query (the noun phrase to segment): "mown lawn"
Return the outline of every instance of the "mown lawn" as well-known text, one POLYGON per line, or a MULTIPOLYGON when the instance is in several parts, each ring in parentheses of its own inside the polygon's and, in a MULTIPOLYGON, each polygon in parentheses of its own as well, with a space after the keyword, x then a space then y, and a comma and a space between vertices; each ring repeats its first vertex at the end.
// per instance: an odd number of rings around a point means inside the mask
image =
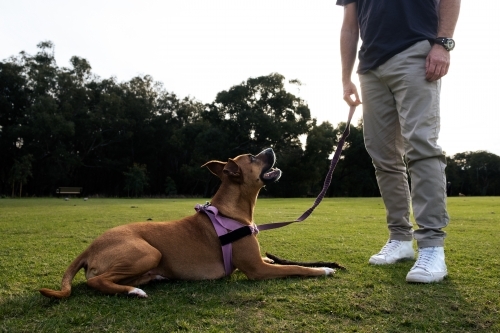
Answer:
MULTIPOLYGON (((429 285, 407 284, 404 279, 413 262, 376 267, 367 264, 369 256, 378 251, 386 240, 385 211, 380 198, 327 198, 306 221, 283 228, 259 233, 261 250, 292 260, 336 261, 347 267, 348 271, 340 271, 333 277, 307 279, 291 278, 267 281, 249 281, 241 272, 218 281, 157 283, 142 287, 150 297, 143 299, 104 295, 87 287, 82 271, 74 278, 72 297, 61 301, 48 300, 37 292, 40 287, 59 288, 61 277, 68 264, 98 235, 108 228, 125 223, 150 219, 157 221, 176 219, 195 212, 192 207, 202 199, 70 199, 0 199, 0 332, 500 332, 500 197, 453 197, 448 202, 451 218, 446 245, 449 276, 443 283, 429 285)), ((259 199, 256 210, 256 224, 296 218, 312 204, 313 199, 259 199)))

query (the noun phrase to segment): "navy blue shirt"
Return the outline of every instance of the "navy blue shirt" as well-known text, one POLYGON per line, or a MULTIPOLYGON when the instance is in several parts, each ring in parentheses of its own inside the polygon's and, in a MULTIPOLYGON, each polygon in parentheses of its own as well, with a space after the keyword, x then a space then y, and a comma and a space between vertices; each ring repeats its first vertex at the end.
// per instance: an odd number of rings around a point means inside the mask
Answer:
POLYGON ((337 0, 337 5, 346 5, 353 2, 357 2, 357 13, 362 43, 358 54, 359 60, 358 73, 364 73, 379 66, 397 54, 419 41, 428 40, 432 43, 437 36, 438 22, 438 0, 337 0))

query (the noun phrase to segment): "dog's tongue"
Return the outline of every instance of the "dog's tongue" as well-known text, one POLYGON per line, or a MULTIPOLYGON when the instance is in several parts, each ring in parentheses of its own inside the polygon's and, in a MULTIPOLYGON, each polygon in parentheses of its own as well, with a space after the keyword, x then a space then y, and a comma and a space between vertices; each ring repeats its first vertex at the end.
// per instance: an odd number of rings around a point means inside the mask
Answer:
POLYGON ((278 180, 281 176, 281 170, 276 168, 272 168, 274 169, 270 169, 268 172, 264 173, 263 178, 266 180, 274 180, 274 181, 278 180))

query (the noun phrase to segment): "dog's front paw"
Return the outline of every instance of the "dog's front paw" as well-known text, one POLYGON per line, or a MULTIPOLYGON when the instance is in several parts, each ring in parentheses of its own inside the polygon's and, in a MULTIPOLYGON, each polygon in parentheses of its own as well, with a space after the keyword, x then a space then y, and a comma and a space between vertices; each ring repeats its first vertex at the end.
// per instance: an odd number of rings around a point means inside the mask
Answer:
POLYGON ((322 267, 323 271, 324 269, 325 275, 325 276, 332 275, 336 272, 336 270, 328 267, 322 267))
POLYGON ((262 257, 262 260, 266 263, 270 264, 274 264, 274 260, 271 259, 267 257, 262 257))
POLYGON ((148 296, 144 291, 138 288, 134 288, 132 291, 128 292, 128 295, 131 296, 135 296, 141 298, 147 298, 148 296))

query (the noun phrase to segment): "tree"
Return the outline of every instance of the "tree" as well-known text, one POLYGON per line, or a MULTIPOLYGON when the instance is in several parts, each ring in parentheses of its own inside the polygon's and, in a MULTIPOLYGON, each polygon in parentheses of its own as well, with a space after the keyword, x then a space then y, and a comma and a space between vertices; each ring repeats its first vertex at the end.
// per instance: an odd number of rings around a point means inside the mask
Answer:
POLYGON ((256 152, 265 147, 272 147, 277 151, 282 152, 291 147, 301 147, 300 136, 307 133, 310 129, 312 122, 309 109, 303 100, 286 91, 284 84, 285 79, 281 74, 274 73, 269 75, 249 79, 239 85, 234 86, 227 91, 223 91, 217 94, 215 102, 210 105, 204 117, 215 126, 227 133, 231 139, 229 151, 234 153, 249 152, 256 152))
POLYGON ((316 194, 320 192, 322 188, 324 179, 330 166, 329 156, 331 155, 335 148, 337 141, 336 132, 331 124, 328 122, 321 123, 320 125, 316 125, 315 119, 311 130, 307 135, 305 152, 302 165, 305 166, 306 174, 301 177, 309 182, 308 191, 308 195, 316 194))
POLYGON ((176 195, 177 193, 177 189, 176 185, 174 181, 171 177, 167 177, 165 181, 165 193, 167 196, 172 195, 176 195))
POLYGON ((22 186, 27 183, 29 177, 33 176, 31 171, 32 167, 33 156, 30 154, 22 156, 19 160, 15 159, 11 170, 9 179, 12 184, 12 197, 14 197, 16 184, 19 184, 19 197, 22 197, 22 186))
POLYGON ((27 86, 27 79, 24 74, 24 68, 14 57, 5 62, 0 62, 0 150, 1 154, 0 161, 0 193, 7 192, 10 187, 11 183, 9 179, 11 170, 15 160, 19 153, 19 145, 24 144, 23 139, 19 136, 19 132, 22 120, 30 103, 30 92, 27 86))
MULTIPOLYGON (((244 153, 258 153, 264 148, 271 147, 276 151, 278 166, 282 167, 285 171, 278 186, 269 186, 263 194, 286 194, 290 196, 304 191, 308 187, 302 176, 308 174, 307 170, 300 167, 304 154, 300 137, 308 134, 313 125, 308 106, 303 100, 286 91, 285 86, 285 79, 281 74, 273 73, 267 76, 252 78, 217 94, 215 102, 207 106, 207 111, 202 115, 219 133, 223 133, 225 148, 224 158, 231 157, 244 153)), ((291 84, 299 84, 298 80, 291 80, 291 84)))
POLYGON ((460 193, 467 195, 500 195, 500 157, 491 153, 484 151, 479 151, 475 152, 468 152, 460 153, 448 158, 448 165, 446 171, 447 179, 451 184, 451 193, 457 195, 460 193))
MULTIPOLYGON (((0 63, 0 194, 19 191, 37 195, 51 195, 58 186, 83 186, 87 194, 99 194, 112 196, 150 194, 212 195, 220 184, 219 179, 199 166, 213 159, 224 161, 242 153, 259 153, 263 148, 272 147, 277 155, 277 166, 284 171, 279 183, 267 186, 262 195, 290 197, 315 195, 320 191, 330 163, 329 159, 345 126, 342 122, 335 127, 328 123, 316 124, 305 101, 285 90, 285 77, 276 73, 249 79, 217 94, 215 101, 205 105, 193 98, 180 98, 167 90, 150 75, 142 75, 125 82, 118 82, 116 78, 101 78, 92 72, 91 62, 77 56, 72 56, 67 67, 59 67, 55 62, 53 42, 47 41, 38 44, 38 51, 33 55, 22 52, 0 63)), ((371 159, 364 149, 361 123, 356 126, 351 125, 351 132, 333 177, 329 196, 379 196, 371 159)), ((449 158, 447 174, 452 193, 472 195, 500 195, 499 157, 485 152, 465 152, 449 158)), ((291 79, 290 84, 301 85, 300 81, 291 79)))
POLYGON ((136 197, 142 194, 145 188, 148 184, 147 169, 145 165, 135 164, 129 168, 127 172, 124 172, 125 180, 125 189, 127 192, 127 194, 130 198, 130 192, 132 192, 136 197))
MULTIPOLYGON (((345 141, 343 152, 332 178, 332 184, 330 190, 330 196, 368 197, 380 195, 371 158, 367 152, 364 144, 363 133, 363 125, 361 120, 356 127, 351 124, 350 129, 350 134, 345 141)), ((339 140, 345 128, 346 123, 340 123, 336 129, 336 134, 339 140)))

